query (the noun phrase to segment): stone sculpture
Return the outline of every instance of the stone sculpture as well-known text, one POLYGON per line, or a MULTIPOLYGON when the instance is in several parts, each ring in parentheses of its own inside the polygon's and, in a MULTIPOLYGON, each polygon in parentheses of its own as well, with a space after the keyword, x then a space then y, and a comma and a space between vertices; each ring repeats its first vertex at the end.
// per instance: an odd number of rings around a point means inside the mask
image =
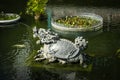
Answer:
POLYGON ((58 34, 49 30, 50 29, 46 30, 42 28, 37 29, 35 26, 33 29, 33 36, 34 38, 37 37, 40 39, 37 42, 37 44, 40 43, 44 44, 44 46, 38 50, 38 54, 35 57, 35 61, 41 61, 47 59, 48 59, 49 62, 53 62, 57 60, 58 61, 63 64, 71 62, 78 62, 78 60, 80 64, 83 64, 85 59, 83 58, 85 58, 85 54, 83 54, 83 50, 87 47, 88 40, 87 42, 84 38, 83 40, 83 37, 78 37, 76 38, 74 44, 72 41, 65 39, 63 39, 59 38, 58 34))

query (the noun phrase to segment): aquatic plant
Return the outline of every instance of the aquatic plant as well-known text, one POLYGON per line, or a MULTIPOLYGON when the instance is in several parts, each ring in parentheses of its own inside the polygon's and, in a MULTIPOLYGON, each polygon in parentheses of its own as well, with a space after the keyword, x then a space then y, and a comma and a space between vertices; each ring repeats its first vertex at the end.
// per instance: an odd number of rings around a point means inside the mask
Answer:
POLYGON ((0 20, 10 20, 15 19, 19 16, 13 15, 9 15, 2 12, 1 14, 0 12, 0 20))
POLYGON ((54 21, 60 24, 62 24, 66 26, 67 27, 75 28, 73 27, 77 28, 86 27, 91 27, 99 23, 99 21, 91 18, 90 17, 76 16, 67 16, 60 18, 54 21))
POLYGON ((118 49, 116 53, 116 55, 119 59, 120 57, 120 49, 118 49))
POLYGON ((29 0, 27 3, 26 13, 30 15, 34 16, 35 20, 37 20, 41 17, 40 16, 45 14, 46 4, 48 1, 49 0, 29 0))

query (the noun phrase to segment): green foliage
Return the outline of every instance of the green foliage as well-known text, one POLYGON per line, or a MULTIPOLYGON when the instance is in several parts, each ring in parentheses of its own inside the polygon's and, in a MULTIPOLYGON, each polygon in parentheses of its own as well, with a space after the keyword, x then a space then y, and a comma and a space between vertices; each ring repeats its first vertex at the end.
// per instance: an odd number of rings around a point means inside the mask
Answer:
POLYGON ((0 20, 10 20, 15 19, 19 16, 13 15, 12 15, 0 14, 0 20))
POLYGON ((27 3, 27 8, 26 13, 31 15, 40 14, 38 15, 42 14, 45 14, 45 10, 46 4, 48 1, 49 0, 29 0, 27 3))
POLYGON ((78 28, 85 27, 91 27, 99 23, 99 21, 91 18, 90 17, 86 17, 74 16, 67 16, 56 20, 55 22, 62 24, 63 24, 67 27, 74 27, 78 28))
POLYGON ((116 55, 119 59, 120 57, 120 49, 118 49, 116 53, 116 55))
POLYGON ((86 71, 90 72, 92 69, 93 65, 91 64, 90 64, 85 68, 78 63, 74 64, 69 63, 67 64, 61 64, 57 62, 55 63, 49 63, 49 66, 48 64, 48 60, 47 60, 40 62, 35 62, 34 57, 37 53, 36 49, 35 51, 34 49, 33 51, 28 57, 26 60, 26 65, 28 66, 42 68, 51 69, 55 69, 66 70, 79 71, 86 71), (71 66, 72 66, 72 67, 71 68, 71 66))

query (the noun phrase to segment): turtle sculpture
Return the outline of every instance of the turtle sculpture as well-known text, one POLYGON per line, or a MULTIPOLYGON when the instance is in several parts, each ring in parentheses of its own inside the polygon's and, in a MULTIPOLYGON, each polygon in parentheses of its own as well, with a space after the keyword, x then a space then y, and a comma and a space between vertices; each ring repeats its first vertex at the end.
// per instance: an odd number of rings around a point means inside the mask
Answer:
POLYGON ((83 64, 84 60, 84 54, 82 54, 83 50, 87 47, 88 40, 87 42, 84 38, 83 40, 83 37, 78 37, 75 39, 75 43, 72 42, 72 41, 65 39, 63 39, 59 38, 58 34, 49 30, 50 29, 46 30, 42 28, 37 29, 35 26, 33 29, 33 37, 37 37, 40 39, 37 42, 37 44, 40 43, 44 44, 43 47, 40 48, 40 50, 38 50, 38 54, 35 57, 35 61, 41 61, 47 59, 48 59, 49 62, 53 62, 57 60, 58 61, 63 64, 71 62, 78 62, 79 60, 80 64, 83 64))

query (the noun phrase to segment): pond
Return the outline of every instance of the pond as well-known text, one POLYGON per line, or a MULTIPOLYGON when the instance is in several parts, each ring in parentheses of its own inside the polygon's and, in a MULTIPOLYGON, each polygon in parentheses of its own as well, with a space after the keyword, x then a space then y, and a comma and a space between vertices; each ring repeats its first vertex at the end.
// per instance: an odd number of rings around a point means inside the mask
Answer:
MULTIPOLYGON (((120 58, 116 57, 115 55, 117 50, 120 49, 120 36, 119 38, 120 32, 120 23, 119 18, 120 20, 120 14, 119 9, 110 8, 106 8, 90 7, 92 8, 87 7, 81 8, 79 6, 79 10, 85 11, 86 9, 95 13, 97 12, 104 17, 104 25, 103 30, 98 33, 97 35, 89 36, 83 36, 89 41, 88 46, 88 47, 85 51, 85 53, 90 54, 88 55, 93 56, 93 58, 90 64, 92 64, 92 68, 89 69, 91 70, 78 70, 79 66, 75 64, 65 66, 64 64, 61 69, 58 64, 58 68, 53 68, 48 64, 39 64, 43 66, 44 67, 40 67, 36 65, 29 65, 27 62, 28 58, 32 55, 32 53, 38 49, 39 49, 39 46, 36 46, 35 41, 32 37, 32 28, 36 25, 40 27, 48 29, 49 23, 45 20, 35 23, 30 16, 22 15, 22 19, 18 22, 14 24, 6 25, 0 25, 0 74, 0 80, 119 80, 120 78, 119 73, 120 75, 120 69, 119 71, 120 65, 120 58), (106 14, 107 12, 111 12, 112 16, 112 18, 108 15, 106 14), (101 13, 99 12, 97 11, 101 11, 101 13)), ((68 35, 68 33, 59 33, 61 37, 66 38, 72 40, 79 34, 77 33, 68 35)), ((61 6, 54 6, 50 6, 52 10, 60 8, 59 9, 59 11, 69 10, 69 8, 61 6)), ((71 6, 71 9, 78 10, 78 6, 77 8, 71 6)))

